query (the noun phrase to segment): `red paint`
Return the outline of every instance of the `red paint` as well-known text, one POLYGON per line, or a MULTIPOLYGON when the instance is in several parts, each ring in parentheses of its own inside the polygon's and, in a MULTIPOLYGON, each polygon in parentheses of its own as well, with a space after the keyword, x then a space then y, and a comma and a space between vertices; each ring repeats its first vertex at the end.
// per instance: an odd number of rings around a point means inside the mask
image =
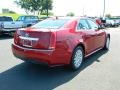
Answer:
MULTIPOLYGON (((49 64, 50 66, 53 65, 69 64, 70 62, 73 51, 76 47, 78 45, 82 45, 84 46, 85 56, 86 56, 98 49, 104 47, 106 36, 106 32, 102 30, 84 30, 76 31, 76 27, 79 19, 82 19, 80 18, 76 18, 74 19, 70 19, 65 25, 60 28, 55 30, 53 29, 49 30, 51 29, 45 30, 47 29, 37 29, 27 28, 23 30, 18 30, 15 35, 14 40, 14 44, 12 45, 12 49, 13 53, 15 56, 20 58, 21 59, 29 59, 36 60, 39 62, 43 62, 49 64), (25 36, 26 33, 30 35, 28 36, 32 38, 36 38, 40 39, 37 41, 32 41, 32 47, 26 47, 23 45, 22 45, 23 43, 20 38, 20 36, 26 37, 25 36)), ((85 19, 87 19, 86 17, 85 19)))

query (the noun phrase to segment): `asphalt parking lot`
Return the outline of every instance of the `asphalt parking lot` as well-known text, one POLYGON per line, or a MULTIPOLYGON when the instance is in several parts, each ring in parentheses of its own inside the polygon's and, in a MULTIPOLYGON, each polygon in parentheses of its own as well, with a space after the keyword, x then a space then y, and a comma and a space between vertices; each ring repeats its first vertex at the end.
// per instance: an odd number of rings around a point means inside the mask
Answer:
POLYGON ((120 46, 120 28, 113 28, 108 30, 111 34, 111 39, 110 50, 107 52, 102 50, 94 54, 86 59, 83 64, 80 70, 74 72, 67 69, 64 68, 66 67, 61 67, 51 68, 44 66, 40 65, 36 65, 25 63, 22 61, 17 59, 12 55, 11 48, 11 44, 13 41, 14 40, 10 37, 4 36, 0 37, 0 90, 54 90, 52 89, 59 90, 120 90, 120 52, 119 54, 120 46))

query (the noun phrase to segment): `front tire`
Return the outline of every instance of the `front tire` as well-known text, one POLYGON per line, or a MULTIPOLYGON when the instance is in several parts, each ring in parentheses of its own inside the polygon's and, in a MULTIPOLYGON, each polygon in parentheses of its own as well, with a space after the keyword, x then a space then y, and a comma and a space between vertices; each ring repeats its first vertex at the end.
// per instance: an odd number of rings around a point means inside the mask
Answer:
POLYGON ((110 38, 108 36, 106 39, 105 45, 103 49, 105 50, 109 50, 110 38))
POLYGON ((80 68, 84 58, 84 52, 82 47, 80 46, 79 46, 76 48, 75 49, 73 53, 70 66, 73 70, 78 70, 80 68))

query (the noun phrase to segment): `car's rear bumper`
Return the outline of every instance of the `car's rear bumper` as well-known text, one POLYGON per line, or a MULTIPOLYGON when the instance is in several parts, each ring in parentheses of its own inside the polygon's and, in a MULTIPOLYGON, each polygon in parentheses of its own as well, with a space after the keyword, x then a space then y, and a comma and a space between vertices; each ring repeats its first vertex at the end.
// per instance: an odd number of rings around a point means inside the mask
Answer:
POLYGON ((18 29, 0 29, 0 33, 9 33, 14 32, 18 29))
POLYGON ((2 31, 7 31, 5 32, 12 31, 16 31, 18 29, 16 28, 6 28, 4 29, 4 28, 0 30, 2 31))
POLYGON ((56 65, 57 64, 54 60, 53 54, 54 50, 46 50, 32 49, 26 48, 13 44, 12 45, 12 51, 15 57, 16 57, 22 60, 26 61, 30 62, 28 61, 33 62, 37 62, 46 64, 50 66, 56 65))

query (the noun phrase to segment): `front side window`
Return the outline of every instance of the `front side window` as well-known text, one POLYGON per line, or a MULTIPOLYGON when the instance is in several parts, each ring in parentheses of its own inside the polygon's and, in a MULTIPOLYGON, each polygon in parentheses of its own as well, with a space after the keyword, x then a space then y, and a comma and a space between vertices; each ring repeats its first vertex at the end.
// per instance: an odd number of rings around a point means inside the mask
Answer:
POLYGON ((68 20, 69 19, 56 19, 58 20, 51 19, 47 19, 45 20, 44 20, 32 26, 32 28, 43 28, 47 29, 45 28, 50 29, 57 29, 63 26, 68 20))
POLYGON ((78 30, 85 29, 89 29, 89 27, 86 20, 85 19, 81 19, 78 24, 77 29, 78 30))
POLYGON ((90 19, 87 20, 90 27, 90 29, 98 29, 98 25, 92 20, 88 20, 90 19))
POLYGON ((24 16, 20 16, 17 20, 18 21, 24 21, 25 16, 24 18, 24 16))
POLYGON ((39 19, 35 16, 26 16, 25 19, 27 21, 33 20, 37 20, 39 19))

